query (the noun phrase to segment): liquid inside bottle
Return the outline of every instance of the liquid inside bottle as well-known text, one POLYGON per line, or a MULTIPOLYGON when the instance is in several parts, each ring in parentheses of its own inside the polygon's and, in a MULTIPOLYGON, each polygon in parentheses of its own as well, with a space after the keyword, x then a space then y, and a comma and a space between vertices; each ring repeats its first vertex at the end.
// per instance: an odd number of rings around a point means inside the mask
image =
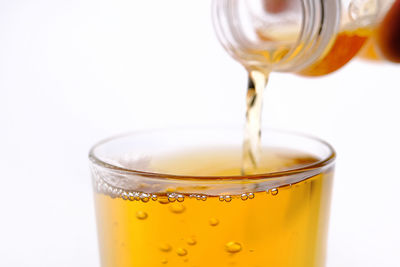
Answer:
POLYGON ((232 2, 228 0, 214 0, 216 12, 214 18, 217 35, 228 52, 244 65, 248 70, 257 67, 272 71, 296 73, 305 76, 322 76, 340 69, 360 52, 370 38, 376 36, 375 49, 368 49, 363 55, 374 59, 380 54, 385 58, 394 62, 400 59, 400 37, 400 0, 346 0, 324 1, 313 0, 309 1, 295 1, 261 0, 232 2))

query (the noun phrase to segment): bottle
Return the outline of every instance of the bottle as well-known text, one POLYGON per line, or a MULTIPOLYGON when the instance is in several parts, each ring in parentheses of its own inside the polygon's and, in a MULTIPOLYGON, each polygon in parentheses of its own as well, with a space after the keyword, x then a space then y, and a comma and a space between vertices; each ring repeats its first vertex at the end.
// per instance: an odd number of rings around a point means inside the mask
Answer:
MULTIPOLYGON (((319 76, 327 74, 339 69, 352 59, 377 32, 385 32, 386 35, 395 34, 400 24, 400 0, 385 0, 213 0, 213 18, 215 30, 220 41, 226 50, 249 70, 257 69, 266 72, 274 71, 295 73, 307 76, 319 76), (389 16, 393 30, 387 28, 390 23, 386 22, 385 31, 379 30, 379 23, 387 21, 389 16)), ((398 42, 394 46, 399 44, 398 38, 392 38, 392 42, 398 42)), ((385 40, 376 43, 384 47, 385 40)))

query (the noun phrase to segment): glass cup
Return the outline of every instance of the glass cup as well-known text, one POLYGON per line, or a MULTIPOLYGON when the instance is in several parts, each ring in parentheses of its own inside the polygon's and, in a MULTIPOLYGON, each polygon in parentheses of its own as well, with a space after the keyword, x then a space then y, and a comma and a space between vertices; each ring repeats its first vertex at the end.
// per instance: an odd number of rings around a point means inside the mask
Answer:
POLYGON ((260 267, 264 266, 285 267, 320 267, 325 265, 326 243, 335 155, 333 148, 324 141, 303 135, 266 129, 262 137, 262 155, 259 171, 248 175, 240 175, 242 132, 231 129, 176 129, 172 130, 146 131, 123 135, 100 142, 92 148, 89 155, 93 180, 101 261, 102 267, 149 266, 217 266, 260 267))

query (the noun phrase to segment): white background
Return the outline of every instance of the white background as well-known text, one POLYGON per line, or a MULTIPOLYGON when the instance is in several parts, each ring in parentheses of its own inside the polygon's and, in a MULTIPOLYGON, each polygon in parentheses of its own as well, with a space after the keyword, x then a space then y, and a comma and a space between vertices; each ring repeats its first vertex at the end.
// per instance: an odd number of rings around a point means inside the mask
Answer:
MULTIPOLYGON (((215 38, 210 20, 210 1, 88 0, 0 0, 0 250, 0 266, 99 266, 91 187, 88 170, 87 153, 91 145, 100 139, 113 134, 139 129, 189 124, 242 124, 244 117, 246 75, 243 69, 224 52, 215 38)), ((400 240, 399 190, 400 134, 399 122, 400 106, 400 66, 354 61, 339 72, 321 79, 306 79, 288 74, 273 74, 266 96, 263 125, 315 134, 336 146, 338 155, 329 244, 329 266, 399 267, 398 255, 400 240)))

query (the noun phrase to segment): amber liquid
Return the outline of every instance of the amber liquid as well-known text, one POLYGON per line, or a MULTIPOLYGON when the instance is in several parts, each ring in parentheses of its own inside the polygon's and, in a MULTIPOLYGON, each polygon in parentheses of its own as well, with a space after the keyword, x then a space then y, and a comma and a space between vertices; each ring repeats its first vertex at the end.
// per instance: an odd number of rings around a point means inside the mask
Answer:
POLYGON ((299 74, 307 76, 320 76, 328 74, 333 72, 341 68, 357 55, 357 54, 362 48, 366 42, 372 34, 372 30, 368 29, 363 29, 361 28, 356 30, 350 31, 350 30, 339 33, 334 42, 332 46, 326 54, 322 58, 312 65, 300 71, 299 74))
MULTIPOLYGON (((330 196, 332 184, 332 170, 326 171, 292 184, 286 184, 277 188, 254 188, 254 190, 233 194, 226 192, 209 194, 205 187, 201 196, 194 196, 187 192, 180 192, 179 198, 167 199, 166 194, 178 189, 171 188, 162 192, 154 192, 151 198, 126 198, 128 192, 120 188, 117 195, 112 196, 99 190, 95 195, 101 260, 102 267, 162 266, 219 267, 235 266, 240 267, 324 267, 330 196)), ((151 162, 151 168, 162 173, 173 173, 183 175, 215 176, 240 175, 241 169, 240 150, 225 149, 213 150, 205 150, 176 155, 151 162)), ((297 168, 315 163, 318 159, 299 152, 271 148, 261 153, 258 172, 263 173, 297 168)), ((95 175, 95 184, 102 183, 101 178, 95 175)))
POLYGON ((244 135, 242 154, 242 163, 241 174, 243 175, 251 173, 257 170, 259 166, 259 162, 261 154, 261 120, 263 99, 264 91, 268 83, 269 73, 265 71, 253 70, 249 72, 249 79, 246 98, 246 115, 244 135))
MULTIPOLYGON (((372 29, 366 28, 360 28, 352 30, 345 30, 339 33, 333 41, 331 46, 325 52, 314 64, 298 72, 298 74, 305 76, 320 76, 329 74, 341 68, 357 55, 372 34, 373 33, 372 29)), ((272 51, 250 51, 248 52, 260 55, 270 64, 273 64, 283 59, 289 51, 289 47, 283 45, 272 51)), ((296 56, 302 49, 304 45, 300 44, 299 46, 294 48, 294 52, 289 56, 292 58, 296 56)), ((258 34, 259 38, 270 41, 274 41, 274 39, 259 31, 258 34)))

